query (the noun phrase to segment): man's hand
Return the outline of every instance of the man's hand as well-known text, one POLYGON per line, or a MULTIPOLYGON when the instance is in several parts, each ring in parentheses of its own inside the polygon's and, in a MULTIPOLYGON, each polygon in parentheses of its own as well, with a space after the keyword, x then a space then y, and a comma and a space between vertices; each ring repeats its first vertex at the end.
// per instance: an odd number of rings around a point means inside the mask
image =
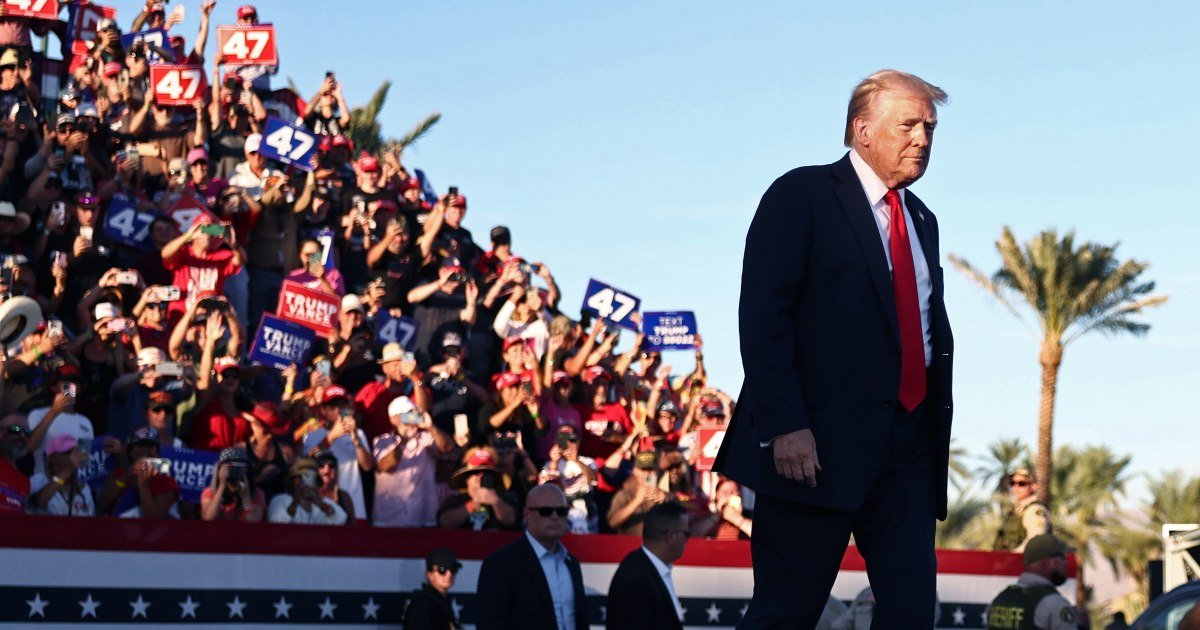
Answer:
POLYGON ((810 429, 803 429, 776 437, 772 444, 776 470, 781 476, 794 481, 806 483, 810 487, 816 487, 817 483, 816 473, 821 470, 815 444, 815 440, 810 429))

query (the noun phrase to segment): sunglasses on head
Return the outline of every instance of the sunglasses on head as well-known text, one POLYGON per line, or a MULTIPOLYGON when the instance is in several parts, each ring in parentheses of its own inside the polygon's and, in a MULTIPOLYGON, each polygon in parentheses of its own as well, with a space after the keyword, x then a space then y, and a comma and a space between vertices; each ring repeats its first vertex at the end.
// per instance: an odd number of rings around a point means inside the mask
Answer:
POLYGON ((27 436, 32 434, 32 429, 31 429, 16 425, 10 425, 5 428, 5 432, 14 435, 18 435, 18 436, 23 434, 27 436))
POLYGON ((540 516, 544 518, 548 518, 552 515, 556 515, 560 518, 567 518, 569 511, 569 507, 530 507, 529 509, 535 512, 540 516))

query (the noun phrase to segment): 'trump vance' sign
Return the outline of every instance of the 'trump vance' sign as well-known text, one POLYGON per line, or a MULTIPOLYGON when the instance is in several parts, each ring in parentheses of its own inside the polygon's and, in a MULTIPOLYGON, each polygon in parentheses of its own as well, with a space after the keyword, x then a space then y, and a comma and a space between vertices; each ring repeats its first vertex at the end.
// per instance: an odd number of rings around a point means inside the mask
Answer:
POLYGON ((340 298, 336 295, 309 288, 293 281, 284 281, 281 286, 276 314, 283 319, 301 324, 310 328, 320 335, 325 336, 336 327, 340 298))
POLYGON ((303 325, 292 322, 270 314, 264 313, 259 327, 250 349, 249 357, 252 361, 282 370, 292 364, 304 365, 316 336, 313 330, 303 325))

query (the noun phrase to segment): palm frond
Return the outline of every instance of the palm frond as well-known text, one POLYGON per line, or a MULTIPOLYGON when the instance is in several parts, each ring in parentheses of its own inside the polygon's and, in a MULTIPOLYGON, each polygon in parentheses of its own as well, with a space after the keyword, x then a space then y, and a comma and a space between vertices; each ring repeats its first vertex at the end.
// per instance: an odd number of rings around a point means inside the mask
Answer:
POLYGON ((441 119, 441 114, 438 112, 434 112, 423 119, 407 133, 399 139, 394 139, 387 141, 385 145, 387 150, 400 153, 410 146, 414 144, 428 133, 441 119))

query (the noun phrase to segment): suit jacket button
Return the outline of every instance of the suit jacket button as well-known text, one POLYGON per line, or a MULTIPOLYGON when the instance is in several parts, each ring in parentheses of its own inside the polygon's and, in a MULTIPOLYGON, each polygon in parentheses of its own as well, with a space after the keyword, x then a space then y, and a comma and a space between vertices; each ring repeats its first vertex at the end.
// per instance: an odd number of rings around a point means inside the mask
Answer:
POLYGON ((887 400, 883 401, 883 406, 887 408, 891 408, 893 405, 893 401, 889 399, 890 400, 887 400))

